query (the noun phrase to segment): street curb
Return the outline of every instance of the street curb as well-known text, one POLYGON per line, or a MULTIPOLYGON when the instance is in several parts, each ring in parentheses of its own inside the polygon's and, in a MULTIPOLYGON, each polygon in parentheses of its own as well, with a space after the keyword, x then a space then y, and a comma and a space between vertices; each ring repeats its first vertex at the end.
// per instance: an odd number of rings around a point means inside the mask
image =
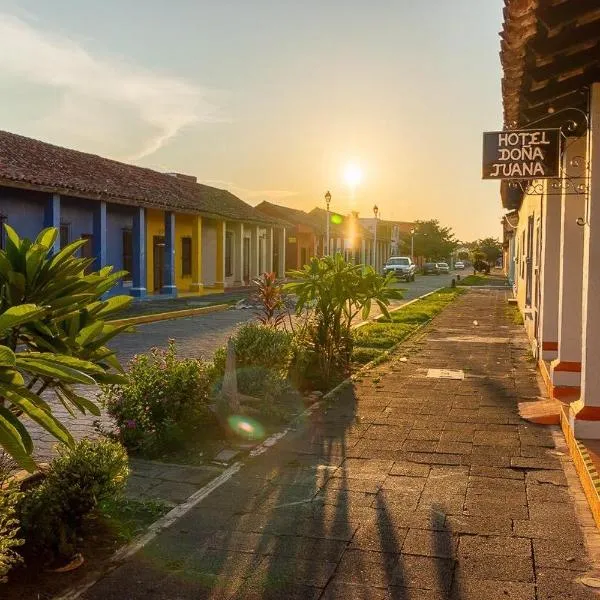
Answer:
MULTIPOLYGON (((68 591, 64 594, 55 598, 55 600, 77 600, 99 581, 117 568, 156 537, 159 533, 174 523, 188 512, 219 487, 225 483, 245 466, 245 462, 239 461, 232 465, 193 494, 184 502, 175 506, 165 515, 150 525, 144 534, 132 542, 118 549, 112 556, 104 568, 89 574, 76 588, 68 591)), ((309 406, 292 420, 285 429, 272 435, 256 447, 249 453, 248 457, 253 458, 264 453, 274 446, 281 439, 287 435, 291 427, 303 418, 321 408, 324 400, 332 399, 341 390, 350 384, 363 373, 384 361, 403 344, 417 336, 420 331, 431 323, 439 315, 435 316, 421 324, 411 332, 402 340, 372 361, 364 365, 355 373, 328 392, 318 401, 309 406)), ((396 312, 443 289, 445 289, 441 287, 408 302, 389 312, 396 312)), ((376 321, 384 315, 380 315, 374 319, 357 324, 358 326, 376 321)))
POLYGON ((135 325, 151 323, 161 321, 194 316, 214 312, 220 312, 228 309, 232 305, 226 304, 219 304, 211 306, 202 307, 157 313, 150 314, 116 320, 108 321, 109 324, 118 326, 129 325, 135 325))

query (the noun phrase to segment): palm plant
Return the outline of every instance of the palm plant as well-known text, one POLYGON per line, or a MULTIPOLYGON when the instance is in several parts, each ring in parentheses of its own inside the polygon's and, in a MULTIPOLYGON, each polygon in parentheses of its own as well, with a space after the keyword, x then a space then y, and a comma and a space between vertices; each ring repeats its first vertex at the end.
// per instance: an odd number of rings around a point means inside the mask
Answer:
POLYGON ((79 258, 76 254, 86 240, 77 240, 54 255, 52 249, 59 231, 53 227, 43 230, 34 242, 20 238, 13 229, 6 225, 6 249, 0 251, 0 445, 19 464, 30 471, 36 469, 32 457, 33 443, 22 416, 27 416, 63 443, 73 446, 73 438, 66 426, 55 417, 50 406, 42 397, 44 391, 51 390, 72 415, 75 410, 100 415, 97 404, 77 393, 74 386, 117 383, 123 382, 122 369, 113 352, 105 344, 125 329, 106 322, 105 318, 129 305, 131 298, 127 296, 103 297, 126 272, 112 272, 112 267, 105 267, 96 272, 86 273, 94 259, 79 258))
POLYGON ((290 276, 295 280, 285 286, 286 290, 297 296, 296 313, 300 314, 306 310, 308 317, 305 322, 304 335, 312 346, 312 352, 317 358, 321 375, 325 380, 329 380, 337 366, 343 373, 348 371, 352 351, 352 340, 351 327, 355 318, 360 314, 363 320, 367 319, 374 303, 378 306, 385 317, 389 318, 388 306, 393 298, 401 298, 400 291, 391 287, 393 276, 389 274, 385 277, 381 276, 372 268, 346 262, 340 253, 333 257, 315 258, 301 270, 291 272, 290 276))

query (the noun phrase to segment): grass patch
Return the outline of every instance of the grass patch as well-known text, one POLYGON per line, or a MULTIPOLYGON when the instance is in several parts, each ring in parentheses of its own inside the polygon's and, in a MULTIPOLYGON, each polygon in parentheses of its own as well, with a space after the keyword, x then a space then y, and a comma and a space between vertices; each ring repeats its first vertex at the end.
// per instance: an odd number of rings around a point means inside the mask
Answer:
POLYGON ((99 518, 108 529, 114 534, 115 538, 124 543, 128 543, 145 530, 160 517, 168 512, 169 507, 160 501, 148 499, 142 501, 122 498, 102 502, 99 507, 99 518))
POLYGON ((385 352, 405 339, 421 325, 427 322, 442 311, 447 305, 465 291, 454 288, 445 288, 404 308, 399 309, 391 314, 391 321, 381 321, 370 323, 354 331, 354 348, 352 358, 355 369, 379 357, 385 352))
POLYGON ((506 315, 509 320, 516 325, 524 325, 524 320, 522 314, 519 309, 517 305, 508 305, 506 308, 506 315))
POLYGON ((490 277, 483 275, 470 275, 463 278, 459 281, 457 281, 457 285, 462 286, 468 286, 485 285, 489 283, 490 277))

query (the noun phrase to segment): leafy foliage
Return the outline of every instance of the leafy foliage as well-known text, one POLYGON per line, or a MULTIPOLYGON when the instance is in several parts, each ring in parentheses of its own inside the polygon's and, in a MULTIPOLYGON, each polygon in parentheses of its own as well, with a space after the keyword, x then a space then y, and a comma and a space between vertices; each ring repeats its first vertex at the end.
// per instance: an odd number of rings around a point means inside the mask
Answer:
POLYGON ((296 358, 303 372, 302 379, 313 380, 320 388, 348 372, 351 359, 353 342, 351 327, 354 318, 360 314, 364 321, 369 315, 374 302, 385 316, 389 317, 388 307, 391 299, 401 297, 400 291, 391 287, 394 275, 380 276, 373 268, 349 263, 339 254, 333 257, 315 258, 301 270, 290 273, 295 281, 286 285, 286 289, 297 296, 296 310, 298 314, 305 314, 305 322, 297 333, 297 343, 300 350, 296 358))
MULTIPOLYGON (((236 356, 236 368, 253 367, 262 367, 273 371, 284 377, 287 376, 292 350, 292 335, 286 331, 263 325, 256 322, 247 322, 240 327, 232 338, 236 356)), ((225 373, 226 350, 222 347, 214 355, 214 364, 217 375, 221 376, 225 373)))
POLYGON ((479 260, 484 260, 491 264, 495 264, 498 259, 502 256, 502 245, 498 238, 489 237, 487 238, 477 240, 469 245, 473 254, 474 260, 481 259, 479 260))
POLYGON ((278 327, 283 323, 288 313, 283 292, 283 284, 276 279, 276 274, 272 272, 270 273, 263 273, 261 277, 254 280, 256 287, 254 298, 260 303, 260 311, 258 319, 263 325, 271 327, 278 327))
POLYGON ((118 431, 118 437, 125 446, 145 454, 154 455, 165 450, 173 450, 204 433, 208 425, 213 423, 213 417, 209 407, 209 397, 213 375, 212 366, 198 359, 178 359, 175 343, 171 340, 166 350, 154 349, 148 354, 136 356, 131 360, 124 384, 103 387, 103 402, 108 412, 114 418, 118 431))
POLYGON ((447 259, 458 245, 458 243, 451 228, 440 225, 439 220, 430 220, 428 221, 417 221, 415 225, 416 232, 414 236, 414 255, 423 257, 428 261, 433 261, 447 259))
POLYGON ((29 491, 24 497, 19 508, 22 534, 26 541, 24 549, 26 556, 34 556, 50 562, 58 558, 70 558, 75 551, 84 519, 97 508, 98 503, 116 497, 122 493, 129 473, 127 454, 119 443, 108 440, 95 441, 85 440, 79 442, 72 448, 62 448, 59 456, 52 462, 43 482, 29 491))
POLYGON ((75 256, 86 240, 77 240, 54 255, 52 249, 59 231, 54 228, 44 229, 34 242, 20 238, 13 229, 6 225, 6 250, 0 250, 0 445, 23 467, 32 471, 36 467, 31 457, 33 444, 26 427, 19 417, 26 415, 64 444, 72 447, 73 439, 67 428, 58 421, 41 395, 47 389, 51 389, 69 412, 99 414, 99 407, 75 391, 74 385, 121 382, 121 368, 113 352, 105 344, 125 328, 107 324, 104 319, 130 304, 130 296, 103 297, 126 272, 112 272, 112 267, 106 267, 96 272, 86 272, 94 260, 75 256))
POLYGON ((24 543, 23 539, 19 535, 20 526, 17 516, 17 507, 23 496, 15 482, 8 482, 8 470, 4 468, 4 464, 0 464, 0 583, 5 583, 8 571, 22 561, 20 555, 14 550, 24 543))

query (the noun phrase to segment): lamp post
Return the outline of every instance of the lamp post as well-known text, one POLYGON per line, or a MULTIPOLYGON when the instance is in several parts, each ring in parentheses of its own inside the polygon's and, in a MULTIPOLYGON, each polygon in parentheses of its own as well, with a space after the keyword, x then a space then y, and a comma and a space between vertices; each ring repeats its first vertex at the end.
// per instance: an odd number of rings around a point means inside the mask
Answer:
POLYGON ((377 205, 375 204, 373 208, 373 212, 375 217, 374 240, 374 254, 375 252, 374 261, 374 265, 376 272, 378 269, 378 263, 377 240, 377 218, 379 210, 377 205))
POLYGON ((411 259, 414 264, 414 241, 415 229, 413 228, 412 227, 410 231, 411 235, 411 259))
POLYGON ((326 224, 326 256, 330 256, 330 215, 329 213, 331 197, 331 194, 328 190, 325 195, 327 219, 326 224))

